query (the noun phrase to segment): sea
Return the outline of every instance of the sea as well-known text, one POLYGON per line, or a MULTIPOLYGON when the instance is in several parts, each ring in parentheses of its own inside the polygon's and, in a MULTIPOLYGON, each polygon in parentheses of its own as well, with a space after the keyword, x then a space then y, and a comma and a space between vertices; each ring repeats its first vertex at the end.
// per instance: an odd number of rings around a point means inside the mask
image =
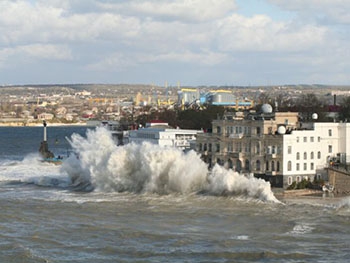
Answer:
POLYGON ((41 161, 38 151, 43 135, 43 127, 0 127, 0 262, 82 262, 86 263, 129 262, 350 262, 350 199, 346 196, 335 196, 328 194, 285 198, 270 187, 269 183, 248 175, 242 175, 217 165, 210 171, 193 150, 187 153, 171 148, 161 148, 150 144, 117 146, 110 132, 104 129, 80 126, 47 127, 49 150, 64 158, 61 165, 41 161))

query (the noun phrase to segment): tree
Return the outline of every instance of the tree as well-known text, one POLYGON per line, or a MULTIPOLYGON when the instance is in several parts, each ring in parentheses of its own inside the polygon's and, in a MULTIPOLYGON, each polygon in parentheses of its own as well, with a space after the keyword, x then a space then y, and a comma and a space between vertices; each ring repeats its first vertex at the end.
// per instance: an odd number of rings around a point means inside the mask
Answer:
POLYGON ((342 102, 340 104, 340 109, 339 116, 340 120, 345 121, 350 121, 350 96, 343 98, 342 102))
POLYGON ((295 106, 297 111, 300 113, 304 121, 307 121, 312 120, 312 116, 313 112, 318 114, 318 120, 321 121, 325 121, 326 117, 325 113, 326 103, 321 101, 314 93, 310 93, 306 94, 302 94, 298 100, 297 101, 295 106))

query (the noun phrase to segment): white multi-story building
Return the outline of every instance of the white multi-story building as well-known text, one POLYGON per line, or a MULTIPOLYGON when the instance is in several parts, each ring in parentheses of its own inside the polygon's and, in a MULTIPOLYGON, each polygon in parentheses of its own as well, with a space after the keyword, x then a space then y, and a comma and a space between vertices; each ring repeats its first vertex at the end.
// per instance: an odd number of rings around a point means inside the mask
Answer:
POLYGON ((175 129, 171 127, 166 123, 161 122, 157 121, 159 122, 148 123, 145 128, 141 128, 137 130, 129 131, 129 143, 135 143, 140 144, 145 141, 162 146, 174 147, 179 148, 183 150, 189 150, 192 143, 196 140, 197 134, 202 133, 202 131, 198 130, 193 130, 175 129))
POLYGON ((350 161, 350 123, 323 123, 319 122, 301 123, 298 119, 298 113, 284 112, 272 113, 271 108, 267 107, 264 112, 259 114, 253 113, 242 115, 234 114, 226 115, 220 120, 213 120, 213 133, 203 134, 198 135, 196 145, 198 152, 202 154, 202 158, 211 166, 217 163, 224 165, 239 172, 254 173, 254 175, 270 181, 273 186, 286 187, 294 182, 298 182, 304 179, 313 180, 315 176, 326 180, 326 168, 334 162, 345 164, 350 161))

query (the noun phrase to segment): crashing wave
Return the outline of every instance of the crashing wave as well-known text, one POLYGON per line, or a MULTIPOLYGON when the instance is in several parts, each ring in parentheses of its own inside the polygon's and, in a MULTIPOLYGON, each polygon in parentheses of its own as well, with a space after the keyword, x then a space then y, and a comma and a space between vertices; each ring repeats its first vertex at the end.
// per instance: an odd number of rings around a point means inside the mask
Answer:
POLYGON ((86 138, 74 133, 69 141, 76 155, 69 158, 63 163, 62 168, 70 177, 74 186, 80 189, 86 189, 100 191, 109 191, 141 193, 156 193, 161 194, 180 193, 185 194, 203 192, 213 195, 243 195, 265 201, 278 202, 271 190, 270 183, 253 177, 247 177, 217 165, 209 172, 207 166, 194 151, 186 153, 178 149, 169 147, 162 147, 148 143, 138 144, 128 144, 124 146, 116 146, 110 133, 102 127, 87 131, 86 138))

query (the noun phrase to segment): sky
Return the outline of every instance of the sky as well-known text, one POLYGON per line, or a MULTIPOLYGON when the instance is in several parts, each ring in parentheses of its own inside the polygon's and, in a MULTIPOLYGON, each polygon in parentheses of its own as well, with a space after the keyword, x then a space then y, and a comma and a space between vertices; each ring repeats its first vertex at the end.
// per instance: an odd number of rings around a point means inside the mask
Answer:
POLYGON ((302 84, 350 85, 350 11, 350 0, 344 0, 83 0, 0 0, 0 85, 97 83, 104 84, 139 84, 195 86, 232 86, 252 86, 302 84))

